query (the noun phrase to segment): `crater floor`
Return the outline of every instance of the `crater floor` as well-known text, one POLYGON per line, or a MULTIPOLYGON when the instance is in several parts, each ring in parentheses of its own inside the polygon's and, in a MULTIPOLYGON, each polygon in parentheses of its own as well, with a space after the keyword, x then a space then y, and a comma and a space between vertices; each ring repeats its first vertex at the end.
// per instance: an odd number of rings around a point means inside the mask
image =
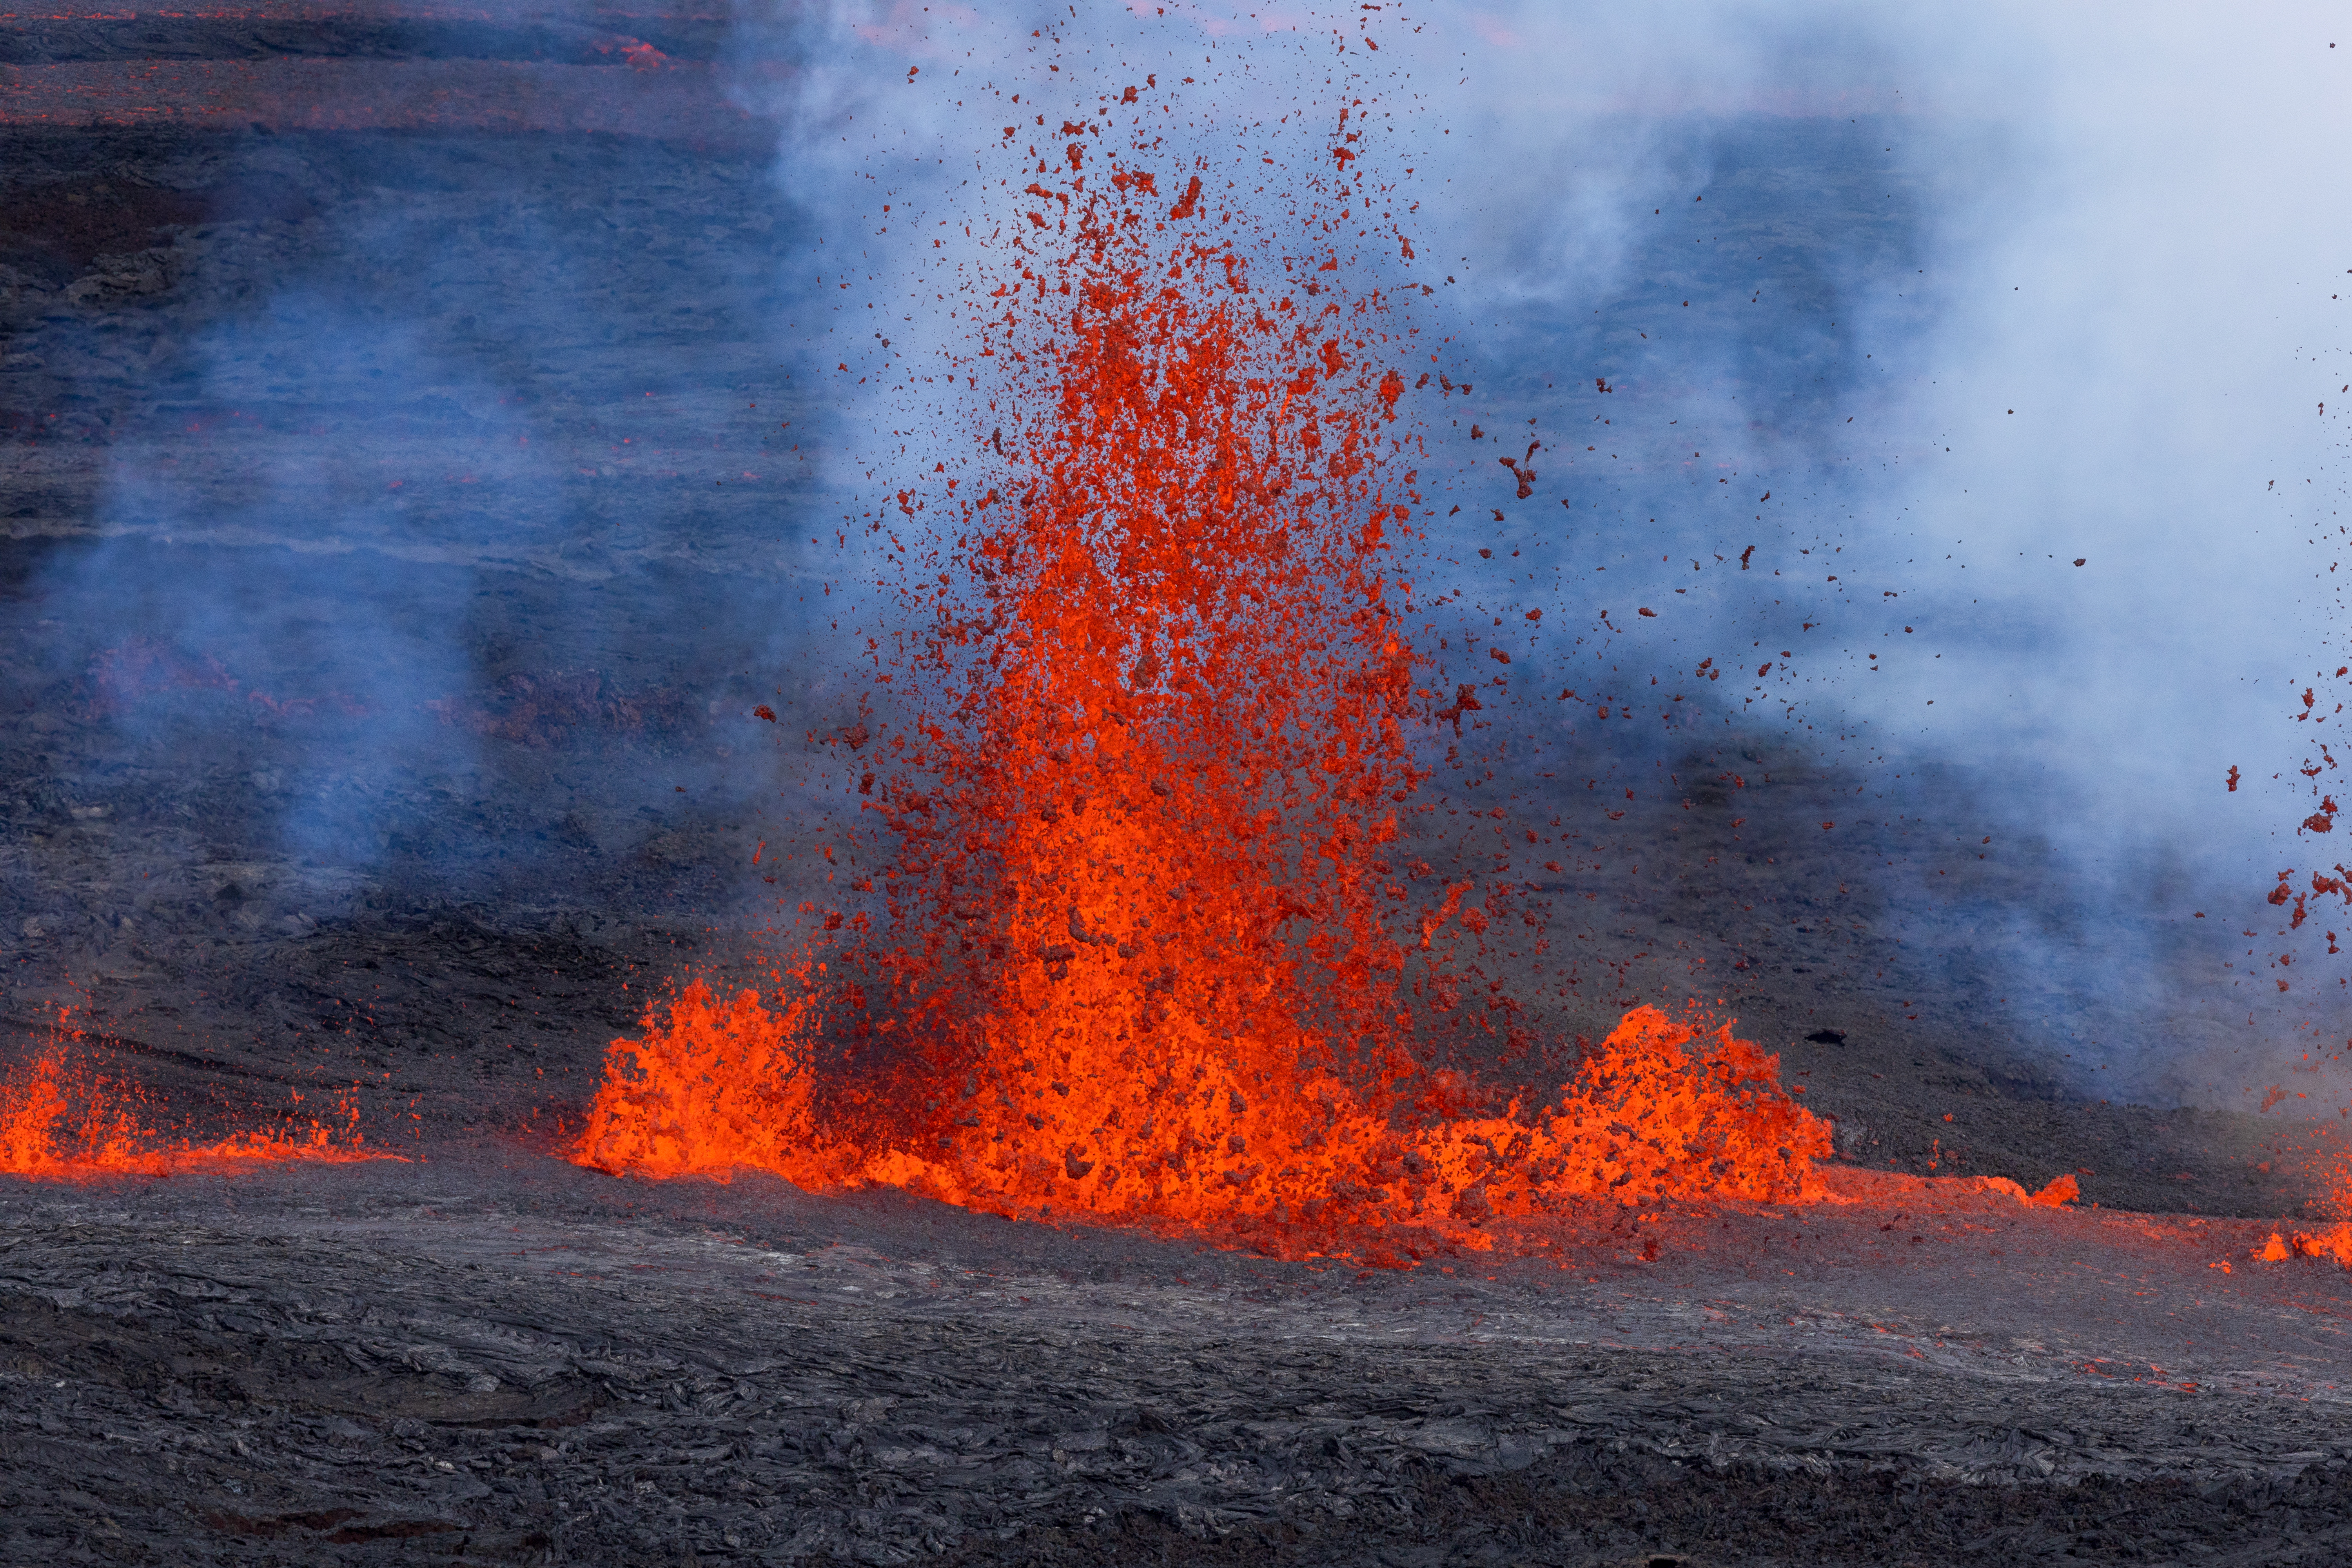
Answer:
POLYGON ((1850 1177, 1843 1200, 1794 1209, 1587 1214, 1401 1271, 1273 1261, 1183 1238, 1001 1220, 884 1194, 814 1198, 776 1182, 638 1184, 582 1171, 509 1142, 418 1147, 412 1162, 0 1191, 0 1554, 27 1563, 726 1562, 1620 1563, 1656 1553, 1724 1563, 2155 1561, 2326 1563, 2352 1549, 2347 1276, 2331 1262, 2254 1263, 2263 1224, 2047 1210, 1967 1184, 1850 1177))

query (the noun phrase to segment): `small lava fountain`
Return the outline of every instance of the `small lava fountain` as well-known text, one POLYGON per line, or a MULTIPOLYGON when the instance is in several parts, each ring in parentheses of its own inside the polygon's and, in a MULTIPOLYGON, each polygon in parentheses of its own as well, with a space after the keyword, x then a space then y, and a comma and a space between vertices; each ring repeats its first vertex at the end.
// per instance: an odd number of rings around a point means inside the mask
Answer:
POLYGON ((0 1174, 47 1180, 79 1181, 122 1175, 164 1176, 194 1170, 299 1162, 346 1163, 399 1157, 367 1145, 355 1107, 344 1102, 325 1120, 303 1114, 273 1129, 210 1139, 172 1134, 149 1125, 141 1115, 142 1097, 135 1086, 90 1071, 79 1059, 80 1039, 68 1013, 60 1012, 47 1049, 12 1074, 0 1078, 0 1174))
POLYGON ((1310 1250, 1374 1228, 1416 1226, 1480 1247, 1491 1219, 1543 1213, 1569 1198, 1792 1200, 1816 1194, 1830 1129, 1780 1089, 1776 1059, 1724 1028, 1706 1035, 1646 1006, 1629 1015, 1556 1092, 1497 1101, 1425 1048, 1466 979, 1454 945, 1507 915, 1469 871, 1429 902, 1410 893, 1408 817, 1425 776, 1415 746, 1440 710, 1401 617, 1423 442, 1402 407, 1415 373, 1411 286, 1382 281, 1413 256, 1365 171, 1360 106, 1341 107, 1276 234, 1208 193, 1206 162, 1169 159, 1131 89, 1039 140, 1006 186, 1024 198, 961 270, 961 337, 947 359, 972 397, 936 411, 945 435, 969 431, 973 468, 898 491, 887 526, 903 567, 898 658, 872 644, 886 741, 859 726, 847 743, 892 759, 857 785, 896 841, 880 928, 831 911, 772 999, 689 985, 614 1050, 574 1159, 603 1170, 661 1177, 757 1167, 814 1188, 882 1183, 978 1209, 1171 1225, 1310 1250))

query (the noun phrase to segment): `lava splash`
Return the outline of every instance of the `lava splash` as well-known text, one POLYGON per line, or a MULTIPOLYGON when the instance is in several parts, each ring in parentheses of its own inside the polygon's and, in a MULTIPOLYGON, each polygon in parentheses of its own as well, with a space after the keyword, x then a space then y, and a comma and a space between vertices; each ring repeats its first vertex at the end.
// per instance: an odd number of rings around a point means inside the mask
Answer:
POLYGON ((1187 1223, 1222 1232, 1290 1232, 1328 1240, 1341 1227, 1423 1226, 1475 1244, 1487 1220, 1552 1214, 1568 1199, 1796 1201, 1822 1195, 1814 1163, 1830 1153, 1828 1127, 1780 1090, 1775 1059, 1724 1029, 1704 1037, 1648 1006, 1632 1011, 1549 1104, 1492 1117, 1427 1117, 1404 1100, 1360 1094, 1337 1077, 1310 1075, 1251 1042, 1081 1063, 1076 1047, 1055 1058, 1066 1078, 1041 1078, 1016 1058, 994 1063, 1008 1088, 1036 1079, 1036 1093, 974 1095, 960 1137, 878 1139, 828 1103, 816 1001, 806 990, 782 993, 772 1008, 749 989, 725 1000, 697 981, 648 1017, 644 1037, 618 1041, 573 1158, 613 1173, 727 1179, 735 1170, 764 1170, 816 1191, 878 1184, 1005 1215, 1074 1212, 1118 1220, 1187 1223))
POLYGON ((0 1080, 0 1174, 44 1180, 80 1181, 121 1175, 165 1176, 195 1170, 299 1162, 343 1163, 400 1157, 367 1145, 355 1108, 344 1104, 327 1121, 307 1116, 271 1131, 241 1132, 215 1140, 171 1135, 148 1124, 141 1116, 136 1089, 79 1067, 71 1046, 77 1037, 68 1021, 61 1018, 46 1050, 0 1080))
POLYGON ((1481 1225, 1576 1198, 1814 1196, 1829 1129, 1780 1089, 1776 1060, 1725 1029, 1706 1037, 1649 1007, 1633 1012, 1557 1090, 1505 1097, 1444 1066, 1432 1040, 1488 1025, 1454 1012, 1465 976, 1456 943, 1504 917, 1504 899, 1415 860, 1410 847, 1435 701, 1401 614, 1423 442, 1403 405, 1421 329, 1406 319, 1412 248, 1388 215, 1404 205, 1366 174, 1360 105, 1338 107, 1311 172, 1271 205, 1212 194, 1206 161, 1169 162, 1132 89, 1040 136, 1015 174, 1028 183, 961 274, 960 334, 946 364, 973 398, 934 408, 943 447, 963 451, 870 521, 903 564, 894 648, 869 644, 885 766, 856 782, 894 842, 880 930, 812 907, 811 951, 772 999, 688 985, 614 1050, 574 1158, 603 1170, 663 1176, 764 1168, 816 1189, 879 1182, 969 1206, 1324 1238, 1364 1226, 1433 1225, 1477 1244, 1481 1225))

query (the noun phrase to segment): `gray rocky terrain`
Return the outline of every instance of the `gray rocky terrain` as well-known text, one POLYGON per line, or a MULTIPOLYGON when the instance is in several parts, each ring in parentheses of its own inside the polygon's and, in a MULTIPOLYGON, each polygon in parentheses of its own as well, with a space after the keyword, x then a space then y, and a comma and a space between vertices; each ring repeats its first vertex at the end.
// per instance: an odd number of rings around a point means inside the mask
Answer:
POLYGON ((886 1195, 814 1200, 774 1182, 622 1184, 496 1143, 445 1143, 419 1163, 0 1194, 0 1549, 12 1562, 352 1562, 1547 1563, 2334 1562, 2352 1540, 2335 1266, 2244 1264, 2257 1226, 2030 1212, 2007 1197, 1947 1203, 1884 1236, 1878 1208, 1650 1216, 1668 1245, 1646 1260, 1630 1226, 1597 1214, 1555 1230, 1540 1255, 1432 1255, 1411 1272, 1273 1261, 1138 1234, 1014 1224, 886 1195))

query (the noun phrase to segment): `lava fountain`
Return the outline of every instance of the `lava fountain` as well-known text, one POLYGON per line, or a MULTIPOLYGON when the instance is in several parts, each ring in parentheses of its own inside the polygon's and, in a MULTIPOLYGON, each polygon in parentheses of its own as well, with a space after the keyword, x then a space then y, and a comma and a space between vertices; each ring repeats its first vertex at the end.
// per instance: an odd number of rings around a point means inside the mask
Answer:
POLYGON ((46 1050, 0 1079, 0 1174, 38 1179, 77 1181, 121 1175, 165 1176, 193 1170, 300 1162, 341 1163, 399 1157, 367 1145, 355 1106, 344 1101, 326 1120, 303 1113, 272 1130, 245 1131, 213 1139, 171 1134, 151 1126, 140 1114, 142 1097, 135 1086, 88 1070, 76 1048, 81 1042, 68 1013, 59 1014, 46 1050))
POLYGON ((1707 1036, 1646 1007, 1631 1013, 1556 1093, 1507 1099, 1442 1067, 1430 1041, 1459 1026, 1460 942, 1503 917, 1492 891, 1408 861, 1427 727, 1476 701, 1438 710, 1433 663, 1403 626, 1423 445, 1406 398, 1430 380, 1391 194, 1367 175, 1361 103, 1337 108, 1315 169, 1271 205, 1212 195, 1208 163, 1169 159, 1132 88, 1039 138, 1002 188, 1021 197, 959 271, 958 338, 945 366, 970 397, 935 408, 942 443, 977 454, 956 474, 940 459, 878 520, 903 566, 896 651, 872 644, 878 733, 845 737, 892 760, 857 781, 894 842, 880 926, 812 909, 807 947, 771 999, 688 985, 614 1052, 574 1158, 606 1171, 663 1176, 760 1167, 816 1189, 874 1182, 1004 1214, 1085 1214, 1313 1248, 1369 1227, 1426 1226, 1478 1247, 1492 1218, 1544 1212, 1568 1197, 1792 1199, 1815 1194, 1829 1128, 1780 1090, 1776 1060, 1723 1028, 1707 1036))

